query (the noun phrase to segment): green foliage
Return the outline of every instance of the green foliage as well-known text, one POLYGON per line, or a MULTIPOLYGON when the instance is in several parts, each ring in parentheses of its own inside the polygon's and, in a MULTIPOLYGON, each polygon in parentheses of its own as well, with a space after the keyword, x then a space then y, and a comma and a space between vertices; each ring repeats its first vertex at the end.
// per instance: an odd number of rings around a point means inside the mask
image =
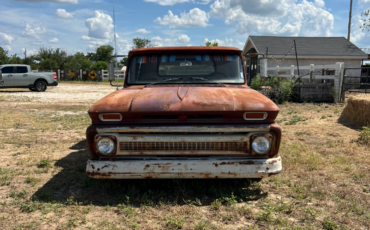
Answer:
POLYGON ((216 42, 213 43, 209 41, 207 41, 206 43, 205 41, 205 46, 214 46, 214 47, 218 46, 218 43, 216 42))
POLYGON ((334 221, 329 219, 325 219, 324 221, 323 228, 327 230, 332 230, 336 229, 337 225, 334 221))
POLYGON ((108 69, 108 65, 107 62, 101 61, 99 61, 95 63, 92 65, 92 70, 104 70, 102 69, 106 70, 108 69))
POLYGON ((307 121, 301 117, 299 117, 296 115, 294 115, 291 120, 284 123, 286 125, 294 125, 301 121, 304 121, 302 122, 307 121))
POLYGON ((363 129, 358 131, 360 132, 358 139, 354 142, 357 142, 357 144, 365 146, 370 146, 370 128, 368 127, 362 127, 363 129))
POLYGON ((123 57, 125 58, 121 59, 119 63, 123 66, 127 66, 128 57, 127 59, 127 57, 123 57))
POLYGON ((263 86, 267 86, 271 87, 271 89, 267 89, 262 91, 263 94, 268 97, 272 100, 278 103, 282 103, 287 101, 289 100, 292 93, 292 90, 294 86, 294 82, 289 79, 281 79, 280 80, 278 76, 270 76, 266 78, 262 79, 259 74, 251 81, 251 87, 256 90, 260 90, 262 85, 263 86))
POLYGON ((194 224, 194 229, 197 230, 204 230, 209 228, 207 228, 208 224, 208 221, 203 219, 204 220, 201 220, 197 223, 194 224))
POLYGON ((363 30, 367 29, 369 32, 370 28, 370 9, 361 13, 362 19, 362 25, 359 27, 363 30))
POLYGON ((96 53, 90 52, 92 53, 87 53, 86 58, 93 62, 97 62, 101 61, 104 62, 108 62, 110 58, 113 54, 114 49, 113 47, 109 45, 104 45, 106 46, 101 46, 96 49, 96 53))
POLYGON ((0 48, 0 65, 7 64, 8 64, 9 60, 8 54, 8 50, 6 50, 1 47, 0 48))
POLYGON ((65 69, 65 64, 68 60, 69 58, 66 51, 59 48, 55 49, 51 48, 41 47, 40 48, 38 52, 35 56, 35 60, 39 61, 39 68, 42 70, 63 69, 65 69))
POLYGON ((50 161, 46 159, 42 159, 42 161, 41 159, 38 165, 39 168, 50 168, 51 167, 50 162, 50 161))
POLYGON ((166 219, 166 227, 169 229, 182 229, 183 225, 185 224, 185 220, 181 218, 177 217, 176 218, 171 216, 167 216, 166 219))
POLYGON ((131 48, 134 49, 143 48, 147 47, 151 47, 152 45, 150 40, 148 39, 136 37, 132 39, 132 43, 135 45, 131 48))

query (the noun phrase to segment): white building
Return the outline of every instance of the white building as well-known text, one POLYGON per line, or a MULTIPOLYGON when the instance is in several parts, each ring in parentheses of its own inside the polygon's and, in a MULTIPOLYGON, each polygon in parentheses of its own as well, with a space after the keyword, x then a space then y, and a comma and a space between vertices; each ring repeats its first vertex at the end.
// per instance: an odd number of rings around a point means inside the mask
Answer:
MULTIPOLYGON (((369 55, 364 52, 355 45, 343 37, 287 37, 265 36, 249 36, 249 37, 243 49, 243 54, 248 56, 246 60, 248 76, 248 82, 259 73, 259 63, 260 58, 267 57, 268 63, 268 67, 285 66, 297 65, 297 61, 298 58, 298 66, 309 66, 310 64, 319 65, 332 65, 338 62, 344 62, 344 68, 353 67, 360 68, 364 61, 370 59, 369 55), (295 51, 294 40, 296 44, 296 49, 295 51), (297 52, 297 58, 296 60, 296 50, 297 52)), ((347 75, 360 75, 360 70, 356 71, 347 71, 347 75)), ((301 75, 306 73, 304 71, 300 71, 301 75)))

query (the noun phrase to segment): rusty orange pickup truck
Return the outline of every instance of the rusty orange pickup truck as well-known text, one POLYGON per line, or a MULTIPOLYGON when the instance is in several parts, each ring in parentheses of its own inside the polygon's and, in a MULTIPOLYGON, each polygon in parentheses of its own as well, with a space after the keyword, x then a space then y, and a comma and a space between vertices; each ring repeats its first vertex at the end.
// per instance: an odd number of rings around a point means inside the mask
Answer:
POLYGON ((94 104, 88 111, 92 124, 87 128, 86 135, 91 158, 87 163, 86 173, 90 177, 98 179, 200 178, 261 178, 280 173, 282 169, 282 160, 278 154, 281 137, 281 128, 275 121, 279 111, 278 106, 262 94, 248 87, 243 55, 240 49, 228 47, 201 47, 162 47, 134 49, 129 54, 123 88, 106 96, 94 104))

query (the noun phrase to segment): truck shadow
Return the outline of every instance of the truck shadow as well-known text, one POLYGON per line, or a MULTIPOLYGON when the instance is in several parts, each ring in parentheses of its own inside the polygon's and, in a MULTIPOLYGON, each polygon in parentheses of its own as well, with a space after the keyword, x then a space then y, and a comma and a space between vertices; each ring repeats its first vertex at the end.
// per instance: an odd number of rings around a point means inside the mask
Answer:
POLYGON ((4 90, 0 90, 0 93, 26 93, 24 92, 33 93, 39 93, 35 91, 31 91, 27 89, 28 90, 22 90, 24 91, 18 90, 20 91, 16 90, 18 91, 10 91, 4 90))
POLYGON ((99 206, 104 206, 108 205, 113 206, 120 204, 125 203, 129 200, 132 205, 139 206, 144 205, 153 206, 166 204, 183 205, 187 204, 198 205, 209 205, 217 199, 227 202, 239 202, 251 200, 257 200, 267 196, 267 193, 263 192, 259 184, 250 180, 242 179, 172 179, 138 180, 134 179, 128 180, 98 180, 87 177, 85 173, 86 162, 89 157, 86 140, 73 144, 69 149, 74 150, 70 154, 56 162, 54 165, 63 169, 34 193, 32 199, 41 202, 50 202, 65 203, 73 197, 73 202, 80 204, 87 205, 91 204, 99 206))

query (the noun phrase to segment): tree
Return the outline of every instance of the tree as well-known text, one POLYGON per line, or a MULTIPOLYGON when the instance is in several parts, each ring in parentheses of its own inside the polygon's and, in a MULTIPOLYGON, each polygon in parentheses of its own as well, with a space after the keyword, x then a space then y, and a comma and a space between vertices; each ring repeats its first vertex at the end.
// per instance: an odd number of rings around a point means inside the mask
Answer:
POLYGON ((44 70, 49 69, 65 69, 65 64, 69 61, 71 57, 67 55, 67 52, 58 48, 54 50, 53 48, 49 48, 41 47, 38 52, 35 56, 35 60, 39 61, 39 68, 44 70))
POLYGON ((106 70, 108 69, 108 65, 107 62, 101 61, 99 61, 95 63, 92 65, 92 70, 106 70))
POLYGON ((101 46, 97 48, 96 53, 96 61, 103 61, 108 62, 110 58, 113 54, 114 48, 112 46, 108 45, 104 46, 101 46))
POLYGON ((66 69, 78 69, 89 70, 93 64, 93 62, 88 59, 87 58, 83 53, 79 52, 76 53, 76 54, 69 56, 68 57, 65 66, 66 69))
POLYGON ((5 64, 9 64, 8 51, 9 50, 4 50, 1 46, 0 48, 0 65, 5 64))
POLYGON ((143 48, 147 47, 151 47, 152 45, 150 40, 148 39, 136 37, 132 39, 132 43, 135 45, 131 48, 134 49, 143 48))
POLYGON ((121 59, 119 63, 124 66, 127 66, 127 62, 128 58, 127 57, 123 57, 125 58, 121 59))
POLYGON ((370 9, 361 13, 363 24, 359 27, 363 30, 368 29, 366 30, 370 31, 370 9))
POLYGON ((218 43, 216 42, 213 43, 209 41, 208 41, 204 44, 207 46, 218 46, 218 43))

